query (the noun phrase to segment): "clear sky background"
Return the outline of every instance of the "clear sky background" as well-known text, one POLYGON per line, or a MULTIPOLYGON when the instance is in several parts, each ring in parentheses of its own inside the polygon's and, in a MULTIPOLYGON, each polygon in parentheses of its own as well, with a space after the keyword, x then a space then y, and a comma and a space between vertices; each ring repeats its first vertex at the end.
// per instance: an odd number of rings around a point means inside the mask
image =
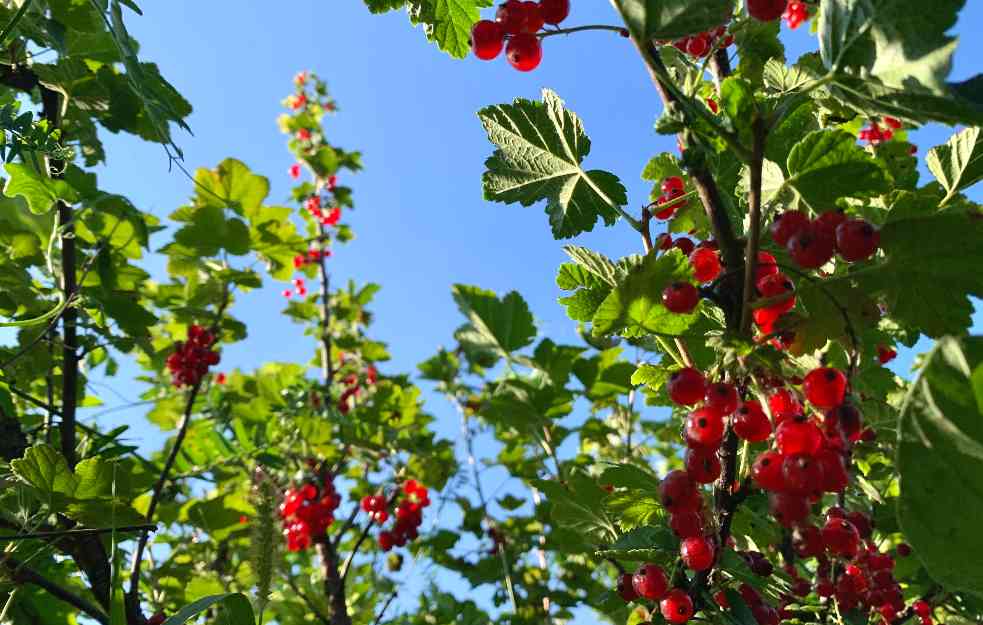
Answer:
MULTIPOLYGON (((393 360, 382 367, 387 372, 415 371, 415 364, 432 355, 462 321, 449 295, 452 283, 463 282, 502 292, 515 288, 527 299, 542 333, 560 341, 576 341, 575 328, 556 301, 555 270, 566 257, 552 236, 542 208, 493 204, 482 200, 480 177, 491 148, 474 113, 483 106, 511 101, 515 97, 538 98, 542 87, 553 88, 582 119, 593 144, 586 166, 614 171, 628 188, 630 206, 636 213, 648 197, 649 185, 639 178, 643 166, 654 153, 675 150, 673 141, 652 131, 662 105, 631 43, 607 31, 548 38, 541 68, 525 75, 515 71, 501 58, 491 62, 452 59, 429 44, 402 11, 373 17, 358 0, 259 2, 255 0, 143 2, 144 18, 129 17, 128 28, 141 44, 141 58, 155 63, 196 109, 188 121, 195 135, 177 134, 188 168, 213 167, 226 157, 236 157, 272 181, 271 203, 287 203, 291 180, 286 176, 291 160, 275 122, 295 71, 311 68, 327 80, 341 112, 326 123, 331 142, 364 152, 365 171, 342 182, 353 187, 357 211, 346 216, 359 237, 329 261, 336 277, 381 283, 372 335, 390 343, 393 360)), ((109 163, 100 172, 101 188, 128 196, 136 205, 163 217, 188 200, 192 183, 169 166, 163 150, 130 137, 105 134, 109 163)), ((282 315, 281 283, 271 283, 266 289, 241 297, 234 313, 251 328, 246 342, 224 348, 222 368, 252 369, 269 360, 306 362, 314 346, 282 315)), ((955 80, 979 73, 983 44, 970 33, 983 22, 983 3, 969 1, 956 32, 966 34, 956 55, 955 80)), ((641 251, 638 236, 625 223, 579 236, 573 241, 616 257, 641 251)), ((569 25, 617 22, 613 9, 603 0, 574 0, 569 25)), ((131 423, 145 448, 158 448, 163 437, 151 426, 141 425, 141 411, 124 411, 100 420, 103 424, 131 423)), ((458 417, 439 396, 427 394, 428 409, 438 416, 438 430, 449 439, 458 435, 458 417)), ((137 398, 143 387, 128 381, 126 367, 120 377, 107 381, 115 391, 100 393, 108 407, 137 398)), ((950 136, 947 128, 928 128, 913 134, 921 153, 950 136)), ((804 27, 787 38, 790 60, 816 46, 804 27)), ((893 366, 901 374, 911 365, 906 353, 893 366)), ((147 268, 161 268, 160 259, 148 259, 147 268)))

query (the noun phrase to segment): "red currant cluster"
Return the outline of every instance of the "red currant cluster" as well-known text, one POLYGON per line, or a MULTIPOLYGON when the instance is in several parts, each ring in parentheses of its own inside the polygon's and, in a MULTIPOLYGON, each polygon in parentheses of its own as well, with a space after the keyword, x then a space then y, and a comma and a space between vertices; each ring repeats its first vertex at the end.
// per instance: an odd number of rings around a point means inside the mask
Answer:
POLYGON ((788 26, 792 29, 796 29, 809 18, 809 7, 807 3, 801 0, 747 0, 748 13, 757 20, 766 22, 784 18, 788 26))
MULTIPOLYGON (((338 410, 343 414, 347 414, 354 406, 354 402, 361 394, 360 378, 359 373, 349 373, 343 380, 346 389, 340 394, 337 405, 338 410)), ((364 380, 366 386, 372 386, 376 384, 378 377, 378 372, 374 366, 370 364, 366 367, 364 380)), ((342 354, 340 360, 344 367, 344 354, 342 354)))
POLYGON ((876 349, 878 362, 882 365, 884 365, 894 360, 897 356, 897 351, 892 347, 884 345, 878 345, 876 349))
POLYGON ((209 367, 216 365, 220 362, 220 354, 212 349, 216 340, 213 334, 201 326, 197 325, 191 325, 188 330, 188 340, 184 342, 177 342, 172 353, 167 358, 166 365, 172 376, 172 382, 175 387, 192 386, 198 384, 207 372, 209 367))
MULTIPOLYGON (((305 203, 305 208, 309 214, 323 225, 332 227, 337 225, 341 216, 341 210, 340 206, 334 206, 329 208, 326 212, 322 205, 322 199, 320 195, 311 195, 305 203)), ((328 189, 333 191, 333 185, 328 189)))
POLYGON ((637 569, 635 573, 623 573, 618 580, 617 590, 620 596, 627 602, 642 598, 651 601, 658 601, 661 614, 668 621, 672 623, 685 623, 692 617, 694 610, 694 603, 685 590, 677 588, 670 589, 668 579, 662 567, 654 564, 644 564, 637 569))
MULTIPOLYGON (((672 243, 670 238, 662 241, 670 241, 669 249, 677 248, 687 254, 697 282, 702 283, 713 282, 719 275, 722 268, 716 243, 712 241, 704 241, 695 246, 688 238, 683 237, 672 243)), ((696 307, 699 299, 699 291, 692 283, 681 281, 672 283, 663 290, 662 297, 662 304, 673 313, 688 314, 696 307)))
POLYGON ((658 209, 654 214, 656 218, 665 220, 669 219, 674 215, 676 211, 684 207, 687 201, 678 199, 685 194, 685 184, 683 179, 678 176, 671 176, 662 180, 661 187, 661 194, 656 202, 658 209))
POLYGON ((284 524, 283 534, 289 551, 303 551, 311 545, 312 541, 323 537, 334 520, 334 512, 340 504, 341 500, 330 479, 323 479, 323 485, 320 489, 313 481, 309 481, 299 488, 288 489, 279 508, 279 512, 284 524))
MULTIPOLYGON (((418 538, 418 529, 422 522, 422 510, 430 505, 428 489, 412 478, 403 483, 402 492, 404 497, 395 510, 395 519, 392 529, 379 532, 378 543, 382 550, 388 552, 394 547, 404 547, 408 541, 418 538)), ((362 509, 373 515, 373 520, 380 525, 389 519, 389 515, 385 508, 387 504, 386 500, 380 496, 362 498, 362 509), (370 498, 372 508, 371 512, 367 507, 367 502, 370 498), (381 498, 381 507, 378 505, 381 498)))
POLYGON ((331 257, 332 253, 329 249, 321 250, 311 247, 306 254, 299 254, 294 257, 293 262, 295 269, 300 269, 309 264, 318 263, 322 258, 326 259, 331 257))
POLYGON ((728 34, 726 26, 720 26, 712 30, 700 33, 669 42, 657 42, 664 45, 669 43, 682 52, 696 58, 706 57, 716 48, 726 48, 734 44, 734 35, 728 34))
POLYGON ((824 213, 814 220, 810 220, 802 211, 790 210, 777 216, 770 227, 772 237, 776 244, 786 247, 790 255, 799 266, 808 269, 818 268, 827 263, 837 251, 846 262, 857 262, 872 257, 880 245, 880 233, 869 223, 862 219, 848 219, 846 215, 838 210, 824 213))
POLYGON ((545 24, 557 25, 569 16, 570 0, 507 0, 498 7, 495 20, 481 20, 474 24, 471 35, 471 48, 476 57, 483 60, 490 60, 496 58, 505 46, 507 61, 518 71, 531 71, 538 66, 542 58, 542 50, 540 38, 537 34, 545 24))
POLYGON ((871 121, 870 125, 860 130, 858 137, 861 141, 865 141, 871 145, 879 145, 884 142, 889 141, 894 137, 894 132, 901 129, 903 125, 901 121, 894 117, 886 116, 882 118, 884 126, 880 126, 877 121, 871 121))

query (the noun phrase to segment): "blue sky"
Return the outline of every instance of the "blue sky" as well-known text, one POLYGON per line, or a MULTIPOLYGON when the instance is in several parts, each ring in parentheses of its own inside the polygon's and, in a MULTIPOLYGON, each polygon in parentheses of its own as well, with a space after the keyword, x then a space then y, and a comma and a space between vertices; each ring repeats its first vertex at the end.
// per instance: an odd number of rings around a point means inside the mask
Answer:
MULTIPOLYGON (((144 3, 145 17, 129 19, 128 27, 141 44, 141 58, 159 63, 163 73, 196 107, 189 121, 195 135, 177 135, 189 169, 213 166, 228 156, 236 157, 272 181, 271 203, 286 202, 291 182, 285 172, 292 161, 274 121, 296 71, 310 68, 326 79, 342 111, 326 125, 332 142, 364 152, 365 172, 343 182, 354 187, 357 212, 347 217, 359 237, 330 261, 336 276, 380 283, 384 287, 376 300, 374 336, 390 342, 394 358, 383 371, 409 371, 447 342, 461 319, 449 295, 455 282, 476 284, 499 292, 516 289, 528 300, 541 332, 557 340, 576 341, 574 328, 556 302, 555 269, 565 258, 540 207, 524 208, 484 202, 479 180, 490 149, 474 111, 518 97, 538 98, 542 87, 553 88, 582 119, 594 145, 586 165, 615 172, 628 188, 630 205, 637 213, 650 188, 638 177, 645 162, 655 153, 674 150, 673 142, 651 130, 662 106, 630 42, 606 31, 547 39, 541 68, 525 75, 513 70, 501 59, 491 62, 453 60, 428 43, 402 12, 372 17, 358 0, 275 3, 214 1, 144 3)), ((162 149, 127 136, 105 135, 109 163, 99 174, 102 188, 129 196, 137 206, 163 217, 189 198, 192 184, 169 165, 162 149)), ((250 369, 270 360, 306 362, 314 348, 299 329, 281 316, 280 283, 241 298, 235 313, 252 328, 247 342, 225 348, 223 366, 250 369)), ((640 251, 638 236, 623 223, 579 236, 576 242, 616 257, 640 251)), ((617 23, 611 6, 598 0, 575 0, 569 24, 617 23)), ((965 78, 977 71, 983 43, 967 36, 957 54, 954 78, 965 78)), ((439 416, 439 430, 450 439, 458 436, 458 416, 439 397, 429 396, 428 409, 439 416)), ((922 151, 947 139, 948 129, 928 127, 914 135, 922 151)), ((816 46, 804 28, 787 38, 790 59, 816 46)), ((983 3, 968 3, 956 32, 969 32, 968 25, 983 23, 983 3)), ((133 399, 142 391, 124 377, 107 381, 122 397, 133 399)), ((162 439, 149 426, 136 427, 147 447, 157 447, 162 439)), ((138 410, 113 414, 112 423, 139 423, 138 410)), ((108 391, 102 396, 110 407, 122 400, 108 391)), ((896 362, 898 372, 908 369, 910 357, 896 362)))

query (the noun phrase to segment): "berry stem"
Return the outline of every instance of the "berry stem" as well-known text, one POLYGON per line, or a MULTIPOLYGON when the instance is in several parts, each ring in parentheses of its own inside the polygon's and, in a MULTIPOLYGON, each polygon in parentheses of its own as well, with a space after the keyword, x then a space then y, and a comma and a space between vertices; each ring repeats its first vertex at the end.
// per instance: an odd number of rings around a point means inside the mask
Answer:
POLYGON ((642 208, 640 225, 642 225, 640 229, 643 243, 643 248, 646 255, 652 251, 653 247, 653 243, 651 235, 650 223, 652 218, 652 214, 648 206, 642 208))
POLYGON ((612 25, 605 25, 597 24, 595 25, 586 25, 567 28, 558 28, 539 32, 536 35, 541 38, 558 35, 565 35, 577 32, 597 30, 604 31, 612 31, 620 34, 624 33, 626 28, 612 25))
MULTIPOLYGON (((332 403, 330 386, 334 376, 333 363, 331 356, 331 343, 330 324, 331 320, 330 299, 330 275, 327 270, 326 259, 326 254, 322 253, 319 256, 319 269, 321 300, 321 329, 322 351, 322 374, 325 384, 326 399, 323 403, 326 410, 332 403)), ((326 240, 326 229, 324 224, 319 224, 320 241, 326 240)))
POLYGON ((757 113, 752 123, 753 143, 753 154, 750 166, 750 187, 748 195, 750 210, 750 223, 745 252, 745 272, 742 293, 740 332, 744 334, 750 334, 751 330, 752 313, 750 304, 755 290, 755 280, 760 241, 762 192, 762 173, 764 158, 765 141, 767 132, 763 121, 757 113))

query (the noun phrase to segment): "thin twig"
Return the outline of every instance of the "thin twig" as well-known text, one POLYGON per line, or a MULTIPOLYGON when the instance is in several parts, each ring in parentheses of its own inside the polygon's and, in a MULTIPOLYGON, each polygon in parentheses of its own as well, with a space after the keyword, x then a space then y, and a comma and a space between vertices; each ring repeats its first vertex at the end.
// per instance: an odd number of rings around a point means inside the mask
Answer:
POLYGON ((372 625, 380 625, 380 624, 385 613, 397 595, 397 590, 394 589, 391 593, 374 620, 372 625))
POLYGON ((755 280, 760 240, 762 193, 762 174, 766 134, 766 129, 762 119, 756 113, 752 124, 753 142, 753 150, 752 161, 750 165, 750 186, 748 197, 750 212, 750 226, 748 232, 745 255, 745 272, 742 293, 740 332, 744 334, 750 334, 752 318, 752 312, 750 304, 755 290, 755 280))
POLYGON ((322 614, 318 606, 314 603, 312 599, 305 594, 299 587, 294 580, 292 576, 286 575, 286 577, 288 584, 295 593, 301 598, 317 619, 324 625, 332 625, 330 620, 326 616, 322 614))
POLYGON ((611 25, 585 25, 575 27, 554 29, 537 33, 537 37, 543 38, 558 35, 563 35, 585 31, 611 31, 616 32, 622 36, 627 36, 627 30, 623 27, 611 25))
POLYGON ((91 535, 96 535, 117 532, 117 533, 147 531, 154 531, 158 528, 156 524, 141 524, 111 528, 84 528, 53 531, 45 531, 6 536, 0 536, 0 542, 9 542, 32 539, 45 539, 68 536, 91 535))
POLYGON ((110 621, 109 616, 93 603, 50 581, 32 569, 11 558, 7 557, 3 561, 3 566, 9 570, 13 581, 20 584, 29 584, 37 586, 53 597, 67 603, 103 625, 108 625, 110 621))

